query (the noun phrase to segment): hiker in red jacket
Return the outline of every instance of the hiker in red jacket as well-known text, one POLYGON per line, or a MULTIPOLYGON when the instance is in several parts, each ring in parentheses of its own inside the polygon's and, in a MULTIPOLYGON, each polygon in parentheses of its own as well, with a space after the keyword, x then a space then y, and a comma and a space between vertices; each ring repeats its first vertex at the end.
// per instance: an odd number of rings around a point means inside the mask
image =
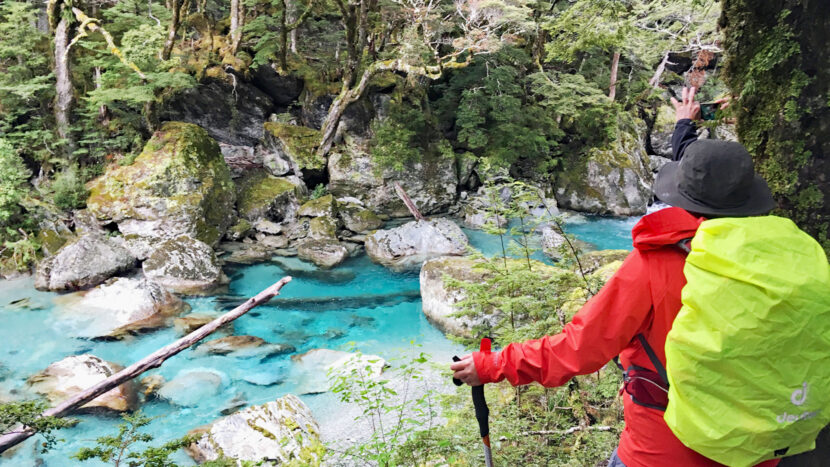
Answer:
MULTIPOLYGON (((697 139, 694 121, 699 115, 699 105, 694 99, 694 88, 684 89, 681 103, 672 98, 676 111, 677 122, 673 139, 674 161, 662 169, 655 182, 655 192, 661 200, 673 206, 643 217, 632 230, 634 249, 598 294, 591 299, 557 335, 509 345, 497 353, 474 352, 451 366, 455 377, 472 386, 506 380, 515 386, 536 381, 547 387, 561 386, 575 376, 596 372, 617 355, 628 374, 648 378, 647 384, 627 384, 624 399, 625 426, 618 447, 612 455, 609 467, 696 466, 714 466, 721 465, 684 446, 662 420, 667 399, 665 387, 652 360, 657 358, 665 369, 665 339, 681 306, 681 290, 686 282, 683 271, 687 250, 686 244, 706 217, 759 215, 770 211, 775 205, 766 183, 755 173, 749 156, 741 146, 740 157, 733 157, 737 143, 697 139)), ((777 466, 778 459, 758 464, 767 467, 777 466)))

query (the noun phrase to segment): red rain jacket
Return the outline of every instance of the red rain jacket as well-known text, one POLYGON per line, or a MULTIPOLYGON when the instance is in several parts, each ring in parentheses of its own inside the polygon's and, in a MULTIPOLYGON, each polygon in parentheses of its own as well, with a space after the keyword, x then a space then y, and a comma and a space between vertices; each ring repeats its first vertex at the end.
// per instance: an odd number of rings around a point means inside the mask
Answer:
MULTIPOLYGON (((547 387, 561 386, 575 376, 596 372, 618 354, 624 368, 634 365, 650 369, 654 368, 635 335, 641 332, 665 366, 664 346, 667 334, 681 306, 681 290, 686 282, 683 272, 686 253, 675 245, 681 240, 693 237, 702 220, 679 208, 667 208, 643 217, 632 230, 634 249, 599 293, 587 302, 560 334, 526 342, 510 344, 498 353, 485 354, 478 352, 472 354, 481 383, 497 382, 506 379, 515 386, 536 381, 547 387)), ((639 405, 624 396, 625 426, 618 449, 619 458, 629 467, 676 466, 717 466, 721 465, 684 446, 670 430, 663 419, 664 412, 639 405)), ((776 466, 778 459, 760 464, 765 467, 776 466)))

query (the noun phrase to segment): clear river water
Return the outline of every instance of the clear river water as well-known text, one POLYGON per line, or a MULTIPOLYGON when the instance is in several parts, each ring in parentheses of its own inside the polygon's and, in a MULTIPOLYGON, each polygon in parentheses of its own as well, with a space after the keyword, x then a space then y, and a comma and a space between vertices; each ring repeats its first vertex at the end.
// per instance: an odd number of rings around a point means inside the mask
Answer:
MULTIPOLYGON (((417 272, 394 273, 360 255, 327 272, 295 258, 278 257, 269 263, 225 269, 231 280, 227 296, 187 299, 194 313, 217 313, 232 308, 239 298, 252 296, 285 275, 295 277, 279 297, 234 322, 234 334, 259 336, 269 342, 291 344, 299 354, 315 348, 346 349, 351 345, 366 354, 376 354, 388 360, 424 351, 436 362, 449 362, 450 356, 464 351, 431 325, 422 314, 417 272)), ((68 337, 76 323, 61 313, 58 294, 35 291, 31 278, 0 282, 0 394, 25 393, 27 377, 68 356, 87 353, 127 366, 179 337, 172 327, 118 341, 98 341, 68 337)), ((247 406, 268 402, 288 393, 306 392, 309 376, 298 371, 287 354, 274 358, 238 358, 227 356, 198 356, 188 349, 147 374, 159 373, 168 381, 193 371, 207 371, 221 377, 219 388, 191 386, 176 405, 160 399, 142 404, 142 412, 154 418, 147 430, 158 444, 181 436, 220 417, 222 410, 235 403, 247 406)), ((38 452, 39 437, 31 439, 0 459, 0 466, 37 466, 104 465, 97 462, 79 462, 69 457, 81 447, 92 447, 98 436, 115 434, 119 417, 84 415, 76 426, 58 433, 63 442, 45 455, 38 452)), ((566 225, 566 230, 601 249, 631 249, 630 231, 638 218, 605 218, 574 215, 566 225)), ((337 401, 329 394, 301 396, 322 426, 338 416, 337 401)), ((465 230, 473 246, 489 256, 501 252, 499 239, 480 231, 465 230)), ((183 452, 174 457, 182 465, 194 464, 183 452)))

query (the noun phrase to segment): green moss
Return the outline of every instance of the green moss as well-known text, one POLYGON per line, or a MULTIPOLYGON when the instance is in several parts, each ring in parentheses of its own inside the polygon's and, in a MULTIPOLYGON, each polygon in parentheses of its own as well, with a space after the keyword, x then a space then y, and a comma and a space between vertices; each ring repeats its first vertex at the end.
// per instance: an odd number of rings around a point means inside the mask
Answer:
POLYGON ((309 200, 300 207, 299 212, 299 216, 305 216, 312 217, 328 215, 329 216, 334 215, 336 211, 336 202, 333 195, 329 194, 318 198, 309 200))
POLYGON ((723 74, 725 82, 739 98, 739 105, 733 105, 738 120, 737 131, 740 140, 754 156, 757 170, 767 181, 780 207, 774 213, 792 218, 799 226, 819 240, 830 254, 830 244, 827 240, 827 226, 830 222, 830 206, 822 201, 830 195, 830 185, 823 178, 826 173, 826 141, 830 140, 830 108, 825 104, 830 92, 830 60, 827 54, 804 53, 809 50, 823 50, 830 37, 830 22, 822 5, 804 3, 797 0, 773 1, 724 0, 720 22, 723 29, 726 61, 723 74), (773 10, 778 15, 768 15, 773 10))
POLYGON ((274 177, 263 171, 256 171, 242 179, 237 185, 237 206, 240 216, 249 220, 253 220, 265 214, 276 201, 295 196, 296 185, 285 179, 274 177))
POLYGON ((90 196, 87 202, 88 208, 96 217, 112 219, 117 222, 124 219, 155 220, 159 214, 174 216, 184 215, 192 222, 198 239, 210 244, 215 243, 226 228, 234 200, 234 185, 230 177, 230 172, 216 142, 200 126, 179 122, 166 122, 145 146, 140 154, 130 166, 112 166, 105 174, 89 183, 90 196), (158 212, 147 213, 147 205, 158 206, 158 212))
POLYGON ((316 150, 322 138, 321 132, 307 127, 275 122, 267 122, 264 126, 266 132, 281 142, 289 156, 303 169, 321 170, 325 168, 326 160, 317 154, 316 150))
POLYGON ((326 217, 315 217, 309 223, 309 235, 313 238, 336 238, 336 223, 333 219, 326 217))

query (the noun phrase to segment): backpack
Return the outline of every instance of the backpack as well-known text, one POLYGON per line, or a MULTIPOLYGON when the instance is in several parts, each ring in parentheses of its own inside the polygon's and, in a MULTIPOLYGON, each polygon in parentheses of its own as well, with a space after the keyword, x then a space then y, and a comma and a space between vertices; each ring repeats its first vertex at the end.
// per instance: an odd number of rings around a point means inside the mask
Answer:
POLYGON ((771 216, 739 218, 718 218, 703 222, 692 240, 684 271, 687 282, 681 293, 682 306, 667 337, 665 351, 668 382, 668 404, 663 418, 672 431, 686 446, 715 461, 731 466, 751 466, 763 461, 814 449, 818 432, 830 422, 830 266, 822 246, 787 219, 771 216))

